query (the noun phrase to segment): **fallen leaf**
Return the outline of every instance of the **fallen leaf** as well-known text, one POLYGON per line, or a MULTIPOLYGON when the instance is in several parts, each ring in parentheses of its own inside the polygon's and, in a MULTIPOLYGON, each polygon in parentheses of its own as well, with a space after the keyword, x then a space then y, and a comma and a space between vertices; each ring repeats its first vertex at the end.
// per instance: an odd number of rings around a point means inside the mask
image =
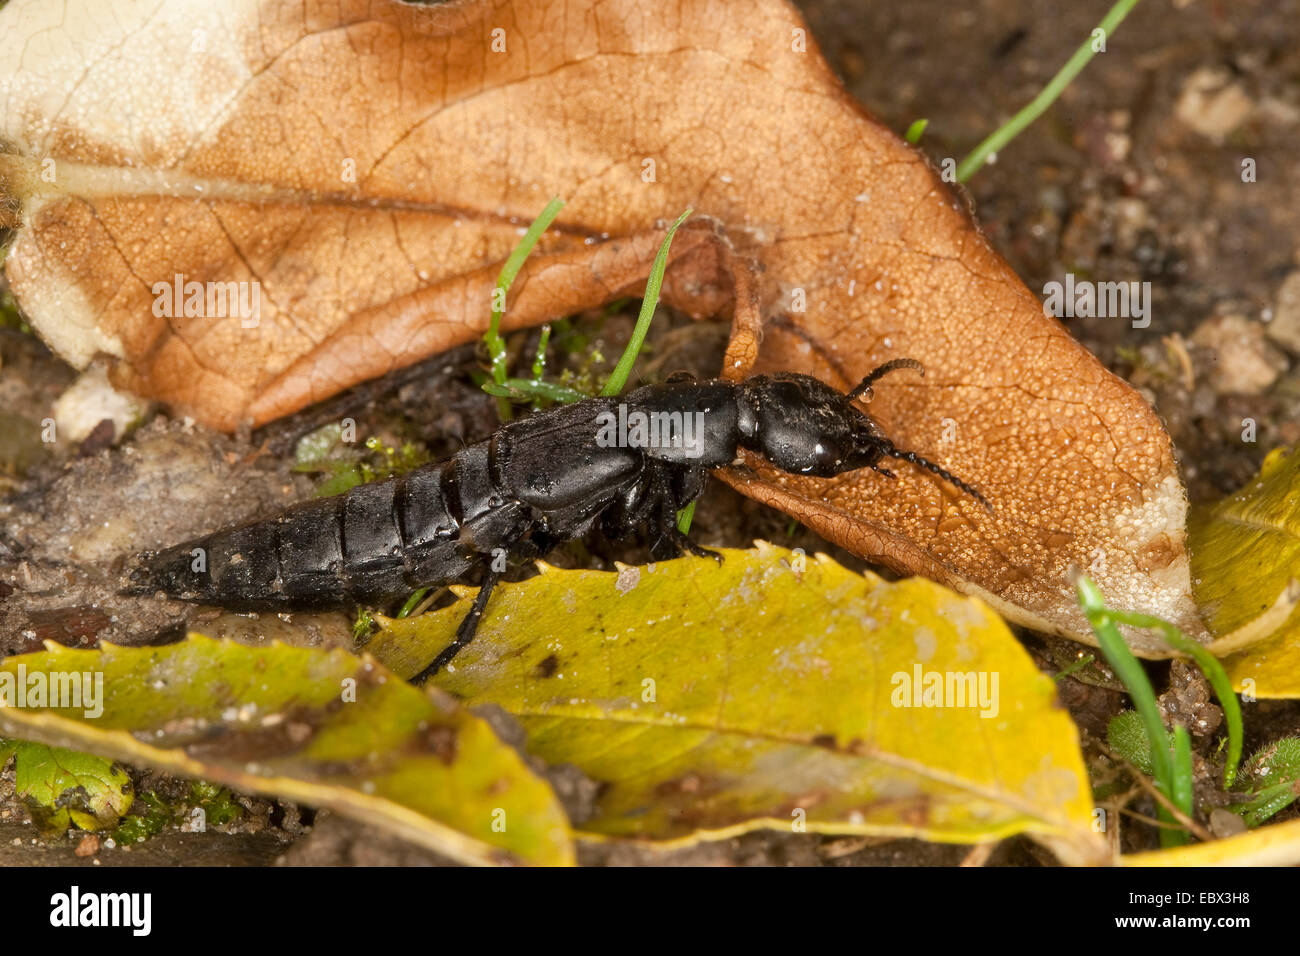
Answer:
POLYGON ((24 741, 0 742, 0 767, 4 764, 9 752, 14 756, 14 789, 39 827, 45 830, 66 830, 72 825, 88 831, 112 827, 131 806, 134 794, 130 776, 113 762, 91 754, 24 741))
MULTIPOLYGON (((867 471, 827 482, 779 475, 759 462, 725 479, 860 554, 982 596, 1012 620, 1093 643, 1067 580, 1071 567, 1084 567, 1114 607, 1155 614, 1203 636, 1191 599, 1184 535, 1186 500, 1167 435, 1144 400, 1070 338, 977 231, 962 202, 914 149, 867 117, 836 81, 796 12, 782 0, 742 4, 689 0, 667 7, 642 0, 579 0, 558 10, 541 0, 410 5, 380 0, 132 4, 99 0, 12 0, 0 16, 13 56, 0 63, 0 178, 22 221, 6 267, 11 285, 34 326, 61 356, 82 367, 100 352, 116 358, 115 380, 223 428, 268 419, 483 333, 496 274, 527 219, 558 193, 569 203, 514 286, 504 327, 517 328, 640 291, 666 220, 690 205, 705 217, 677 236, 664 298, 694 315, 736 312, 726 376, 776 369, 809 371, 844 389, 886 359, 910 355, 927 366, 924 380, 899 374, 880 388, 871 411, 900 445, 933 458, 978 487, 996 504, 992 516, 927 474, 901 465, 896 482, 867 471), (186 285, 248 292, 248 320, 204 296, 188 315, 186 285)), ((1141 636, 1134 650, 1154 657, 1168 652, 1161 642, 1141 636)))
POLYGON ((336 811, 389 830, 457 861, 478 864, 517 862, 554 865, 574 862, 567 819, 549 785, 534 775, 514 750, 499 740, 483 720, 470 716, 442 692, 422 693, 373 662, 346 653, 273 644, 255 648, 192 634, 185 641, 164 646, 132 648, 106 645, 96 650, 72 649, 49 643, 45 652, 9 657, 0 663, 0 675, 45 675, 102 675, 102 714, 93 718, 81 707, 0 707, 0 733, 57 746, 71 746, 93 754, 336 811))
POLYGON ((1261 827, 1229 838, 1168 850, 1152 851, 1122 856, 1119 861, 1125 866, 1144 867, 1162 866, 1176 867, 1231 866, 1235 867, 1292 866, 1300 864, 1300 818, 1279 824, 1261 827))
POLYGON ((1216 639, 1210 649, 1220 655, 1235 688, 1257 698, 1294 698, 1300 695, 1300 569, 1300 452, 1279 448, 1269 454, 1256 478, 1244 488, 1213 505, 1194 510, 1189 527, 1194 586, 1209 626, 1216 639))
MULTIPOLYGON (((1103 859, 1106 853, 1091 831, 1092 800, 1074 726, 1056 699, 1053 681, 1039 672, 1003 622, 986 606, 919 577, 895 583, 849 571, 825 556, 810 558, 765 544, 752 551, 726 550, 724 563, 693 557, 615 573, 550 569, 527 582, 499 586, 474 640, 434 682, 473 704, 497 704, 522 722, 530 751, 553 763, 573 763, 602 785, 593 817, 580 824, 583 833, 677 843, 726 837, 755 828, 912 837, 949 842, 979 842, 1032 833, 1071 862, 1103 859)), ((402 676, 416 675, 449 641, 464 611, 463 603, 411 619, 387 619, 367 649, 402 676)))

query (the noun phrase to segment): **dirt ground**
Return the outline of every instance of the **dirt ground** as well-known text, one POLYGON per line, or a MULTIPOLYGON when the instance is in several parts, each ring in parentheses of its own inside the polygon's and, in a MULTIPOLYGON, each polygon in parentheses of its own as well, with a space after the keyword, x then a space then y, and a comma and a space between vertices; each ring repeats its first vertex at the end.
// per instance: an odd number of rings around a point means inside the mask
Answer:
MULTIPOLYGON (((1300 0, 1144 0, 1057 104, 974 178, 969 190, 981 227, 1033 291, 1065 275, 1152 283, 1151 326, 1138 330, 1122 319, 1066 319, 1070 331, 1153 402, 1173 436, 1192 501, 1210 501, 1246 483, 1270 448, 1300 440, 1300 192, 1300 0), (1247 418, 1258 424, 1255 442, 1242 441, 1247 418), (1242 182, 1246 160, 1255 162, 1255 182, 1242 182)), ((75 376, 10 321, 0 339, 0 655, 35 649, 46 637, 81 646, 103 638, 127 644, 166 640, 197 620, 190 606, 111 596, 121 566, 113 558, 146 540, 178 540, 311 494, 314 479, 291 470, 293 439, 347 407, 367 433, 417 442, 436 459, 491 432, 494 406, 469 380, 473 350, 461 350, 414 370, 399 386, 373 386, 253 435, 229 438, 159 416, 116 449, 91 442, 70 453, 25 439, 75 376), (182 503, 160 501, 152 491, 181 475, 188 487, 182 503)), ((800 4, 821 47, 852 93, 885 124, 900 132, 919 117, 930 120, 920 146, 936 162, 958 158, 1037 93, 1106 12, 1111 0, 897 0, 868 3, 808 0, 800 4)), ((437 858, 334 815, 298 815, 249 800, 244 823, 201 835, 167 831, 142 844, 74 856, 82 836, 38 834, 15 796, 11 769, 0 775, 0 865, 76 862, 225 864, 432 863, 437 858)), ((970 850, 914 842, 753 834, 661 857, 630 849, 585 847, 583 862, 612 865, 654 862, 756 865, 957 864, 970 850)), ((747 546, 754 538, 826 552, 852 568, 863 562, 715 482, 699 507, 695 536, 707 545, 747 546)), ((656 325, 641 373, 685 367, 708 376, 719 367, 726 329, 672 317, 656 325)), ((1088 758, 1124 699, 1106 673, 1085 671, 1060 683, 1062 699, 1083 731, 1088 758)), ((1247 708, 1247 751, 1300 729, 1300 705, 1262 702, 1247 708)), ((561 550, 554 564, 597 567, 641 559, 639 545, 592 540, 561 550)), ((631 314, 578 316, 572 327, 608 356, 617 356, 631 326, 631 314)), ((340 614, 313 616, 295 639, 323 646, 351 646, 351 620, 340 614)), ((1051 863, 1029 840, 1002 843, 986 862, 995 865, 1051 863)), ((1023 634, 1040 667, 1053 674, 1074 656, 1074 648, 1023 634)), ((197 611, 206 633, 250 637, 247 618, 197 611)), ((1202 707, 1203 686, 1174 673, 1166 706, 1202 707)), ((1130 849, 1154 845, 1132 827, 1130 849)), ((536 337, 521 333, 511 347, 532 349, 536 337)), ((1197 739, 1204 756, 1214 736, 1197 739)), ((1169 665, 1151 671, 1163 683, 1169 665)))

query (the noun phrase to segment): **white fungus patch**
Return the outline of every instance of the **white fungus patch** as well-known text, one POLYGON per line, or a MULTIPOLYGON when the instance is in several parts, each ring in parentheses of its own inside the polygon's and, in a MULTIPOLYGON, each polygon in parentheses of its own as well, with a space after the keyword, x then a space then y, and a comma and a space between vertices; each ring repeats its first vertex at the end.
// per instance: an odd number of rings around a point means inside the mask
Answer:
POLYGON ((639 585, 641 574, 641 568, 634 566, 625 566, 620 568, 615 583, 615 589, 624 596, 639 585))

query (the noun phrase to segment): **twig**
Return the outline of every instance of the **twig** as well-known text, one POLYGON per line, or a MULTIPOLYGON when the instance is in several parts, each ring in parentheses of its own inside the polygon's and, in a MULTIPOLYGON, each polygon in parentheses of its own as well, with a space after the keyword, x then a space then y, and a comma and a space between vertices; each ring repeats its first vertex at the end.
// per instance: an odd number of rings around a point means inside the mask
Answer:
MULTIPOLYGON (((1203 842, 1212 842, 1215 838, 1209 831, 1187 815, 1156 787, 1142 771, 1131 763, 1103 746, 1102 748, 1111 758, 1126 769, 1141 788, 1151 795, 1185 828, 1203 842)), ((1163 828, 1169 828, 1169 823, 1161 823, 1163 828)))

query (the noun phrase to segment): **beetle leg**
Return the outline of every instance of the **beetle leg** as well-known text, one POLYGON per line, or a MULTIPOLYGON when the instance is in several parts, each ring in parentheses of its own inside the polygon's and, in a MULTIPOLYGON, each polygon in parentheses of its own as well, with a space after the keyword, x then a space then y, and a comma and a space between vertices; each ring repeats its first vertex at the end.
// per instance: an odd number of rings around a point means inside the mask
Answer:
POLYGON ((437 655, 427 668, 413 679, 416 684, 421 683, 433 676, 453 659, 474 637, 490 596, 501 577, 501 573, 490 569, 485 572, 482 584, 469 611, 459 625, 453 642, 437 655))
POLYGON ((722 564, 723 555, 717 551, 703 547, 695 542, 678 528, 676 510, 672 497, 666 493, 660 493, 658 501, 658 511, 656 528, 661 536, 657 541, 668 541, 679 553, 684 550, 697 557, 710 557, 722 564))
POLYGON ((680 531, 676 524, 676 517, 674 513, 666 526, 661 526, 660 531, 678 548, 698 557, 707 557, 712 558, 720 564, 724 562, 724 556, 718 551, 704 547, 696 543, 686 534, 680 531))
POLYGON ((632 522, 645 525, 649 536, 649 550, 652 561, 669 560, 681 556, 683 547, 674 535, 668 532, 664 524, 664 513, 672 515, 672 498, 669 480, 660 467, 653 467, 646 473, 644 492, 637 512, 629 517, 632 522))
POLYGON ((648 483, 647 477, 643 475, 636 480, 618 499, 609 506, 602 517, 602 526, 606 535, 611 538, 623 537, 635 532, 641 522, 646 518, 646 494, 648 483))

